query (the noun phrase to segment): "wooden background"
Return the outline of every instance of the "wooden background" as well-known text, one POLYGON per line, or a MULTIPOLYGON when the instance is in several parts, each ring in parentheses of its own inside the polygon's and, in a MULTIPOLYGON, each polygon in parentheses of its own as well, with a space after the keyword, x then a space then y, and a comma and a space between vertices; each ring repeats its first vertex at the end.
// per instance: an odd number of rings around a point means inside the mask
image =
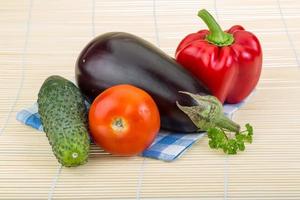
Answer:
POLYGON ((198 0, 133 0, 59 0, 55 1, 37 0, 0 0, 0 168, 0 199, 158 199, 285 199, 300 199, 300 59, 300 1, 292 0, 224 0, 220 1, 198 0), (74 64, 78 54, 84 46, 93 36, 110 31, 125 31, 141 36, 160 47, 172 56, 176 47, 182 36, 206 27, 196 15, 199 8, 206 8, 216 17, 224 29, 234 24, 242 24, 249 30, 257 34, 261 42, 264 53, 263 73, 255 94, 247 104, 234 115, 234 119, 241 124, 249 122, 255 126, 254 144, 247 146, 247 151, 236 156, 227 156, 208 148, 207 139, 203 139, 177 161, 170 163, 138 157, 126 158, 111 156, 94 147, 88 164, 77 168, 64 168, 59 165, 53 155, 45 135, 21 124, 15 120, 16 112, 32 104, 36 99, 39 88, 46 77, 57 74, 70 78, 74 77, 74 64))

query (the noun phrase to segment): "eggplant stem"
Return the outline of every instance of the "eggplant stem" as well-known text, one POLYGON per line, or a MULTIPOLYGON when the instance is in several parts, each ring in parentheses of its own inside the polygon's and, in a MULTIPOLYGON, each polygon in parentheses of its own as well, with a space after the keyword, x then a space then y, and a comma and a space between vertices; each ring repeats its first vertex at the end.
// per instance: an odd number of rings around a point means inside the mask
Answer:
POLYGON ((189 96, 196 101, 198 105, 194 106, 183 106, 178 103, 180 102, 176 102, 176 104, 180 110, 182 110, 191 120, 195 125, 195 126, 201 130, 206 131, 210 128, 216 128, 216 127, 224 129, 236 133, 240 131, 240 126, 236 123, 230 119, 225 116, 223 112, 223 108, 221 103, 216 97, 209 95, 203 96, 194 94, 187 92, 180 91, 180 92, 189 96))

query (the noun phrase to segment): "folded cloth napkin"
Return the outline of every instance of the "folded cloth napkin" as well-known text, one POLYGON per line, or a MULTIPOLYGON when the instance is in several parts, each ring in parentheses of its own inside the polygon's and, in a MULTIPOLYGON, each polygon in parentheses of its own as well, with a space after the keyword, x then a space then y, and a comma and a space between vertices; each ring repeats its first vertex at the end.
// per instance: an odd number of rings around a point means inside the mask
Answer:
MULTIPOLYGON (((160 131, 158 135, 154 141, 149 148, 144 151, 141 155, 142 156, 167 161, 172 161, 178 158, 197 141, 205 135, 205 132, 199 133, 177 133, 162 131, 160 131)), ((17 113, 16 119, 22 123, 32 127, 39 130, 39 131, 43 131, 43 129, 38 111, 38 106, 36 102, 30 107, 22 110, 17 113)), ((243 105, 245 101, 238 104, 228 104, 223 106, 224 113, 228 116, 230 116, 243 105)))

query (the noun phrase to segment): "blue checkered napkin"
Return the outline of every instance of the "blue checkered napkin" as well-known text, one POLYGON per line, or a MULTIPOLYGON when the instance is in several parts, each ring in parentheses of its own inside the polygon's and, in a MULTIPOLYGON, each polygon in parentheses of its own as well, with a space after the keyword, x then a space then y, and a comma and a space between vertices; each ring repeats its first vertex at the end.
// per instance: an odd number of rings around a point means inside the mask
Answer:
POLYGON ((39 130, 39 131, 43 131, 43 125, 42 127, 40 116, 38 112, 38 107, 37 103, 35 103, 30 107, 22 110, 17 113, 16 119, 24 124, 32 127, 39 130))
MULTIPOLYGON (((156 138, 152 145, 141 154, 142 156, 167 161, 172 161, 178 158, 198 140, 203 137, 206 133, 192 133, 188 134, 184 133, 174 133, 161 131, 156 138)), ((16 119, 24 124, 25 124, 41 131, 43 131, 43 129, 38 111, 37 102, 30 107, 25 109, 24 109, 17 113, 16 119)), ((224 113, 229 116, 230 115, 243 105, 244 102, 238 104, 224 105, 224 113)))
POLYGON ((198 140, 204 136, 206 134, 202 133, 188 133, 190 134, 182 133, 181 133, 160 132, 151 146, 142 153, 142 156, 147 157, 158 159, 166 161, 172 161, 178 158, 198 140))

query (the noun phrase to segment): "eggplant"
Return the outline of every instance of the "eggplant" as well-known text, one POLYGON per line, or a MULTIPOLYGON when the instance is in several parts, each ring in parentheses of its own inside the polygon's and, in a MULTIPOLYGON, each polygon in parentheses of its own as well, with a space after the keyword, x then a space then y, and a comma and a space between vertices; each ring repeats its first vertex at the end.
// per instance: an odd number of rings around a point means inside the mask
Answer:
POLYGON ((161 120, 161 128, 177 132, 192 132, 199 131, 199 128, 195 122, 195 119, 191 118, 181 105, 188 107, 197 107, 197 100, 188 95, 179 92, 182 91, 200 95, 206 95, 211 94, 204 84, 197 79, 172 58, 156 47, 148 42, 132 34, 121 32, 111 32, 99 36, 94 39, 83 49, 78 58, 76 64, 75 74, 77 84, 82 92, 84 94, 92 100, 96 98, 101 92, 110 87, 119 84, 131 84, 144 90, 152 96, 157 105, 160 112, 161 120))

